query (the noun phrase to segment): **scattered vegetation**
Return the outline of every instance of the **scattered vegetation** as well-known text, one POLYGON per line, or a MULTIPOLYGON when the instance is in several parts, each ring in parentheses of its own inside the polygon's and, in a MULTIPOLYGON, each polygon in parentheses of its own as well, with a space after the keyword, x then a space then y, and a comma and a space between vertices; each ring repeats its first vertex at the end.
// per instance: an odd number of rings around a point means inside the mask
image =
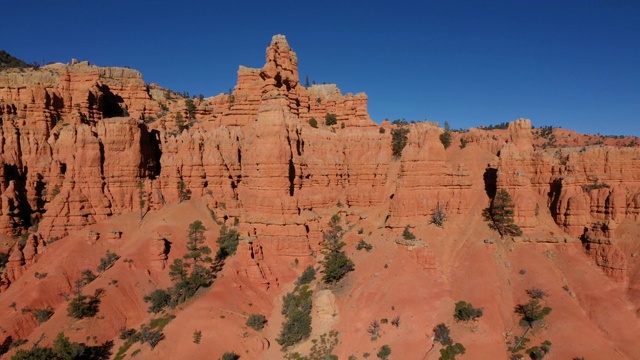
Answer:
POLYGON ((35 68, 35 69, 39 68, 39 64, 36 62, 29 64, 22 60, 14 57, 4 50, 0 50, 0 70, 12 68, 17 68, 21 69, 28 68, 35 68))
POLYGON ((299 286, 307 284, 316 279, 315 274, 316 276, 316 271, 313 266, 309 265, 303 272, 300 277, 296 280, 295 284, 299 286))
POLYGON ((582 190, 585 192, 591 192, 591 191, 605 188, 609 189, 610 185, 599 181, 598 179, 595 179, 593 183, 593 184, 582 185, 582 190))
POLYGON ((514 205, 510 195, 505 189, 500 189, 492 200, 490 206, 483 210, 483 216, 485 220, 489 222, 489 227, 492 229, 497 230, 501 237, 507 235, 518 236, 523 234, 519 226, 514 223, 514 205))
POLYGON ((264 315, 260 314, 251 314, 247 320, 246 323, 247 326, 257 331, 258 331, 264 328, 264 327, 267 322, 267 320, 264 315))
POLYGON ((210 268, 214 260, 209 256, 212 250, 204 244, 205 239, 204 232, 206 230, 201 221, 197 220, 189 225, 188 234, 188 240, 186 245, 187 253, 181 258, 175 259, 171 265, 169 274, 175 285, 168 289, 157 289, 148 295, 144 297, 144 301, 151 303, 147 311, 155 313, 159 312, 166 306, 174 307, 182 303, 194 295, 199 288, 210 286, 214 277, 214 270, 219 270, 219 266, 214 269, 210 268))
POLYGON ((68 338, 62 332, 58 334, 51 347, 42 347, 36 343, 30 350, 19 349, 11 358, 13 360, 37 360, 41 359, 46 360, 105 360, 110 358, 113 342, 107 342, 100 346, 88 346, 83 343, 70 342, 68 338))
POLYGON ((502 122, 495 125, 491 124, 486 126, 481 126, 478 128, 486 130, 503 129, 508 129, 509 122, 502 122))
POLYGON ((393 157, 397 159, 401 157, 403 149, 405 148, 408 142, 408 135, 410 131, 408 128, 402 127, 392 129, 391 133, 392 137, 392 151, 393 157))
POLYGON ((324 274, 322 279, 325 284, 335 284, 345 276, 349 272, 354 270, 355 266, 353 262, 342 249, 346 245, 342 240, 344 233, 343 229, 339 224, 341 218, 337 215, 333 215, 329 223, 330 228, 324 235, 324 240, 323 249, 324 258, 322 262, 324 268, 323 272, 324 274))
POLYGON ((311 333, 311 314, 312 304, 311 297, 313 293, 308 287, 308 285, 303 286, 294 288, 294 291, 288 294, 283 297, 283 303, 282 314, 286 317, 280 333, 276 341, 281 346, 284 352, 288 347, 308 338, 311 333))
POLYGON ((46 307, 48 308, 40 309, 32 309, 30 312, 33 317, 38 321, 38 324, 42 324, 48 320, 53 316, 54 312, 52 308, 50 307, 46 307))
POLYGON ((313 345, 308 356, 303 356, 297 352, 285 355, 285 359, 290 360, 339 360, 336 355, 332 354, 333 350, 337 345, 339 341, 338 338, 339 333, 336 331, 331 331, 328 333, 323 334, 317 339, 312 340, 313 345))
MULTIPOLYGON (((124 328, 120 330, 120 339, 127 341, 119 348, 118 352, 114 358, 114 360, 123 360, 127 351, 134 343, 139 342, 143 344, 147 343, 153 349, 159 342, 165 338, 164 334, 162 332, 164 328, 175 316, 173 315, 166 315, 168 316, 161 317, 151 320, 148 325, 145 324, 141 326, 141 330, 129 329, 124 328)), ((133 357, 136 352, 131 355, 133 357)))
POLYGON ((476 308, 470 303, 464 301, 460 301, 455 304, 454 316, 453 316, 456 321, 463 321, 467 322, 479 318, 483 315, 483 308, 476 308))
POLYGON ((328 127, 329 126, 337 124, 337 118, 336 114, 332 113, 327 113, 325 116, 325 123, 328 127))

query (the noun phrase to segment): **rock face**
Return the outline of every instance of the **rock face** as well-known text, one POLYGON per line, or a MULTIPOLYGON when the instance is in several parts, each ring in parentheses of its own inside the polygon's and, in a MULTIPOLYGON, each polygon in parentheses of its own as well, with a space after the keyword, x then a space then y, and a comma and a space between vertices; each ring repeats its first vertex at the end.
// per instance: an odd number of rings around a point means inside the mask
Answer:
MULTIPOLYGON (((567 235, 578 236, 594 222, 638 221, 640 210, 640 150, 636 147, 597 146, 552 148, 540 130, 532 128, 530 120, 519 119, 501 130, 472 129, 464 133, 453 132, 453 143, 468 144, 491 159, 481 180, 475 173, 475 160, 456 159, 456 145, 446 150, 439 139, 444 130, 432 123, 407 124, 408 142, 398 160, 391 156, 392 129, 398 127, 387 122, 380 127, 368 118, 366 94, 342 95, 336 85, 302 86, 298 73, 298 58, 282 35, 275 35, 266 50, 266 62, 262 68, 239 67, 237 84, 231 92, 208 98, 188 99, 154 85, 146 86, 138 71, 122 68, 102 68, 83 63, 49 65, 37 70, 8 70, 0 72, 0 195, 0 232, 9 235, 24 234, 32 223, 40 222, 37 231, 45 242, 119 213, 151 210, 192 197, 211 196, 210 209, 230 219, 241 219, 240 232, 281 255, 298 257, 313 255, 322 239, 321 215, 346 207, 353 213, 373 209, 385 216, 384 226, 395 228, 427 222, 437 208, 444 208, 449 215, 466 213, 475 205, 470 200, 484 188, 489 196, 502 187, 510 192, 515 203, 515 220, 527 234, 555 222, 567 235), (335 113, 336 125, 325 125, 326 115, 335 113), (317 127, 309 123, 314 117, 317 127)), ((155 268, 163 268, 165 257, 160 241, 154 241, 150 255, 155 268)), ((248 276, 268 281, 267 270, 254 263, 248 276)), ((621 140, 611 145, 634 145, 621 140)))

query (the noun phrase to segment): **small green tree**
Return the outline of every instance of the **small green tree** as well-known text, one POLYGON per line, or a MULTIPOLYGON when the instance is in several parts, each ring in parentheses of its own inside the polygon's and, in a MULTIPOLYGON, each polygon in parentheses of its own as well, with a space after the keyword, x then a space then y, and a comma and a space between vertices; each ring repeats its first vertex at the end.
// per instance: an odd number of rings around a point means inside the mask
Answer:
POLYGON ((445 324, 444 323, 440 323, 433 328, 434 338, 434 340, 440 343, 444 346, 453 344, 453 342, 450 336, 450 331, 449 327, 445 324))
POLYGON ((187 187, 184 181, 180 180, 177 185, 179 201, 180 202, 187 200, 190 200, 191 196, 191 190, 187 188, 187 187))
POLYGON ((104 289, 96 289, 93 296, 79 295, 75 298, 70 301, 68 308, 68 316, 78 319, 95 316, 99 312, 100 296, 104 293, 104 289))
POLYGON ((297 279, 296 284, 298 286, 307 284, 314 280, 315 280, 316 271, 312 265, 309 265, 303 272, 299 278, 297 279))
POLYGON ((439 360, 455 360, 456 356, 465 354, 466 350, 464 346, 460 343, 456 343, 452 345, 448 345, 444 348, 440 350, 440 354, 439 360))
POLYGON ((190 98, 185 100, 185 107, 187 114, 187 118, 190 119, 195 119, 195 115, 196 107, 192 99, 191 100, 190 98))
POLYGON ((342 249, 346 244, 342 241, 342 237, 344 234, 343 228, 339 225, 340 217, 334 214, 329 223, 330 228, 324 235, 323 253, 325 257, 321 264, 324 266, 322 281, 328 284, 334 284, 344 277, 348 272, 354 270, 355 266, 353 262, 342 249))
POLYGON ((310 126, 314 128, 317 128, 318 127, 318 123, 316 119, 312 117, 309 121, 310 126))
POLYGON ((180 134, 183 130, 188 129, 188 126, 185 121, 184 118, 181 113, 177 113, 175 116, 175 122, 178 129, 178 131, 180 134))
POLYGON ((246 325, 257 331, 261 330, 265 325, 267 322, 267 320, 264 315, 260 314, 251 314, 247 320, 246 325))
POLYGON ((229 229, 223 224, 220 230, 220 235, 217 240, 217 242, 220 246, 220 247, 216 255, 216 261, 222 261, 236 252, 239 242, 240 237, 238 232, 234 229, 229 229))
POLYGON ((414 234, 409 230, 411 226, 407 225, 406 225, 403 231, 403 233, 402 235, 404 240, 415 240, 416 238, 414 234))
POLYGON ((284 352, 289 347, 309 337, 311 333, 311 315, 312 304, 311 297, 313 293, 306 285, 301 287, 296 287, 293 292, 288 294, 283 297, 283 303, 282 314, 285 315, 285 321, 282 325, 282 329, 276 340, 284 352))
POLYGON ((549 314, 553 310, 549 307, 544 307, 540 304, 538 300, 532 298, 528 303, 524 304, 520 304, 516 306, 515 311, 518 314, 522 316, 522 323, 528 325, 531 329, 537 321, 541 320, 549 314))
POLYGON ((161 311, 170 304, 171 300, 171 295, 167 290, 161 289, 156 289, 148 295, 144 296, 143 300, 146 302, 151 303, 150 307, 148 308, 148 312, 153 313, 157 313, 161 311))
POLYGON ((194 330, 193 337, 193 343, 198 344, 200 344, 202 336, 202 331, 200 330, 194 330))
POLYGON ((483 315, 483 308, 474 308, 472 304, 464 301, 458 301, 455 305, 454 315, 453 316, 455 320, 468 322, 468 321, 477 319, 483 315))
POLYGON ((529 355, 532 360, 541 360, 550 352, 552 343, 550 341, 546 340, 539 346, 535 346, 526 350, 525 352, 529 355))
POLYGON ((391 130, 392 140, 392 153, 394 158, 400 158, 403 150, 406 146, 408 142, 408 135, 410 131, 408 128, 402 127, 398 127, 391 130))
POLYGON ((332 113, 327 113, 325 116, 325 123, 328 127, 329 126, 337 124, 337 118, 336 114, 332 113))
POLYGON ((100 259, 100 263, 98 267, 97 266, 97 271, 101 273, 109 269, 120 257, 120 256, 107 250, 105 256, 100 259))
POLYGON ((383 360, 384 360, 388 359, 391 354, 391 349, 389 345, 383 345, 380 349, 377 354, 377 357, 383 360))
POLYGON ((489 222, 489 227, 499 232, 500 236, 503 237, 506 235, 518 236, 523 234, 520 227, 514 223, 514 205, 510 195, 505 189, 500 189, 491 202, 490 206, 483 210, 483 216, 485 220, 489 222))
POLYGON ((447 130, 448 131, 443 132, 439 137, 440 141, 443 145, 446 150, 449 146, 450 146, 452 141, 452 137, 451 132, 447 130))

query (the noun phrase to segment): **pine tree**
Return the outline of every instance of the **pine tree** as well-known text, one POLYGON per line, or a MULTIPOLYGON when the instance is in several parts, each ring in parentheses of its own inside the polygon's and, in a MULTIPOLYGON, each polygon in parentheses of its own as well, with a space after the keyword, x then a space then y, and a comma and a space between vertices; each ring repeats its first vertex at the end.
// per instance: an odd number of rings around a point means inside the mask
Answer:
POLYGON ((500 189, 495 196, 489 207, 483 210, 483 216, 489 223, 490 228, 498 231, 501 237, 507 235, 518 236, 523 234, 519 226, 514 223, 514 205, 510 195, 505 189, 500 189))
POLYGON ((344 234, 343 228, 339 225, 340 217, 336 215, 334 215, 329 223, 330 228, 328 232, 324 234, 324 249, 323 254, 326 256, 322 262, 324 269, 323 282, 333 284, 337 282, 345 276, 350 271, 354 270, 354 263, 346 254, 342 249, 346 244, 342 241, 342 237, 344 234))

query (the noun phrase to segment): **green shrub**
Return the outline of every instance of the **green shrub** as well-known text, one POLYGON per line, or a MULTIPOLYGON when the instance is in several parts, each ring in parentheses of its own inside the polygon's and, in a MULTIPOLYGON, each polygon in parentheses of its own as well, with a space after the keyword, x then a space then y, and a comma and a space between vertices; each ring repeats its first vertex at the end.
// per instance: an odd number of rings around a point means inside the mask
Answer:
POLYGON ((465 354, 466 350, 464 346, 460 343, 457 343, 452 345, 448 345, 444 348, 440 350, 440 354, 439 360, 455 360, 456 356, 457 355, 461 355, 465 354))
POLYGON ((311 281, 315 280, 316 271, 312 265, 309 265, 303 272, 296 282, 296 285, 304 285, 310 283, 311 281))
POLYGON ((522 323, 528 325, 531 329, 536 322, 541 320, 545 317, 553 310, 549 307, 542 307, 538 300, 532 299, 528 303, 524 304, 520 304, 516 306, 515 311, 518 314, 522 316, 522 323))
POLYGON ((78 319, 95 316, 99 310, 99 305, 101 301, 99 297, 104 293, 104 289, 96 289, 96 290, 93 296, 79 295, 73 299, 72 299, 67 308, 68 312, 68 316, 78 319))
POLYGON ((401 127, 397 128, 391 130, 392 140, 392 153, 395 159, 401 156, 403 150, 406 146, 408 142, 408 136, 407 136, 410 131, 408 128, 401 127))
POLYGON ((515 208, 510 195, 506 190, 500 189, 492 200, 490 206, 483 210, 483 216, 485 220, 489 222, 489 226, 490 228, 498 231, 501 237, 508 235, 518 236, 523 234, 519 226, 514 223, 514 208, 515 208))
POLYGON ((384 360, 388 359, 388 358, 391 354, 391 349, 389 345, 383 345, 380 349, 378 353, 377 352, 377 357, 384 360))
POLYGON ((237 354, 233 352, 227 352, 222 355, 221 360, 236 360, 240 359, 240 356, 237 354))
POLYGON ((529 355, 532 360, 541 360, 550 352, 551 346, 552 345, 550 341, 546 340, 540 346, 536 346, 528 349, 525 352, 529 355))
POLYGON ((449 327, 445 324, 444 323, 440 323, 433 328, 434 338, 435 341, 438 342, 444 346, 450 345, 454 344, 450 336, 450 331, 449 327))
POLYGON ((200 344, 202 336, 202 332, 199 330, 195 330, 193 334, 193 343, 198 344, 200 344))
POLYGON ((311 315, 312 304, 311 297, 313 293, 306 285, 301 287, 296 287, 293 292, 288 294, 283 297, 283 305, 282 314, 285 315, 285 321, 282 325, 281 332, 276 340, 284 352, 289 347, 309 337, 311 333, 311 315))
POLYGON ((460 301, 455 304, 454 317, 457 321, 463 321, 467 322, 471 320, 475 320, 483 315, 483 308, 474 308, 472 304, 464 301, 460 301))
POLYGON ((107 251, 104 257, 100 259, 100 263, 98 267, 97 266, 97 271, 101 273, 109 269, 120 257, 120 256, 107 250, 107 251))
POLYGON ((402 235, 404 240, 415 240, 416 238, 414 234, 409 230, 409 225, 406 225, 405 227, 402 235))
POLYGON ((446 149, 451 145, 452 137, 451 133, 448 131, 446 131, 439 136, 440 141, 443 145, 445 149, 446 149))
POLYGON ((143 300, 147 303, 147 302, 151 303, 150 307, 148 308, 148 312, 153 313, 157 313, 169 305, 171 301, 171 297, 170 293, 166 290, 162 289, 155 289, 150 295, 144 296, 143 300))
POLYGON ((325 123, 328 127, 329 126, 337 124, 337 118, 336 114, 332 113, 327 113, 325 116, 325 123))
POLYGON ((191 190, 187 188, 187 187, 184 181, 180 180, 177 185, 179 201, 180 202, 187 200, 190 200, 191 196, 191 190))
POLYGON ((316 119, 312 117, 313 118, 309 119, 309 125, 314 128, 318 128, 318 123, 316 119))
POLYGON ((217 240, 217 242, 220 246, 220 247, 216 255, 216 261, 221 261, 232 255, 236 252, 239 242, 239 236, 238 232, 234 229, 227 229, 226 225, 223 225, 220 230, 220 235, 217 240))
POLYGON ((195 115, 196 107, 192 99, 186 99, 185 102, 185 106, 187 114, 187 118, 190 119, 195 119, 195 115))
POLYGON ((368 252, 372 250, 373 248, 373 246, 365 241, 364 239, 360 239, 356 247, 356 250, 365 250, 368 252))
POLYGON ((40 324, 49 320, 54 313, 53 309, 50 307, 46 307, 48 308, 40 309, 34 309, 30 311, 32 315, 38 322, 40 324))
POLYGON ((257 331, 261 330, 265 325, 267 322, 267 320, 264 315, 260 314, 251 314, 247 320, 246 325, 257 331))
POLYGON ((4 268, 9 259, 9 254, 1 252, 0 253, 0 269, 4 268))

